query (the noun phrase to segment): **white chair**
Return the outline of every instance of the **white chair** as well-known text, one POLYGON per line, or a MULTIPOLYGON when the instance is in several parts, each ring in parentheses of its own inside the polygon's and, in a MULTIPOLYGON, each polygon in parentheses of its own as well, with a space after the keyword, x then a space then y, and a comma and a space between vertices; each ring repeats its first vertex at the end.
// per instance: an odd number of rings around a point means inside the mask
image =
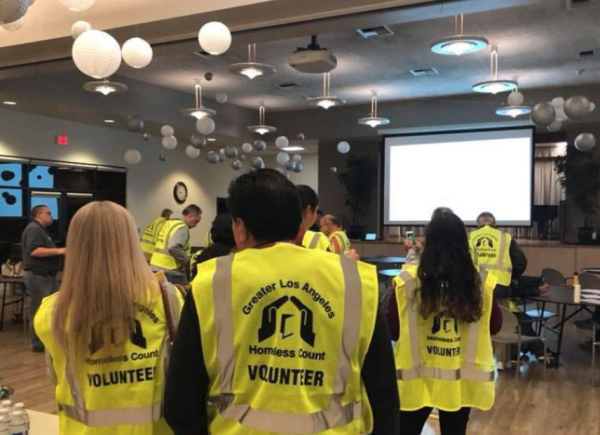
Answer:
POLYGON ((502 313, 502 326, 500 331, 496 335, 492 336, 492 342, 507 345, 517 345, 517 357, 515 375, 515 379, 518 379, 521 357, 521 345, 534 342, 542 342, 544 347, 543 353, 544 355, 544 378, 546 374, 547 356, 546 329, 546 319, 542 318, 534 318, 520 321, 515 314, 505 307, 499 306, 502 313), (536 323, 541 322, 542 327, 540 336, 531 336, 523 335, 521 331, 523 324, 530 323, 536 323))

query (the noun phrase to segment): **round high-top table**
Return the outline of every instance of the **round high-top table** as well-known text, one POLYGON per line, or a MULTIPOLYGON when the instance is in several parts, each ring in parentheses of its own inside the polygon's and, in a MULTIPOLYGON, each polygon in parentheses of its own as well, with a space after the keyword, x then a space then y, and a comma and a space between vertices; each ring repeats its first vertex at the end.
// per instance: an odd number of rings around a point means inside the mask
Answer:
POLYGON ((574 302, 574 291, 572 286, 550 286, 549 292, 545 294, 527 296, 523 299, 542 303, 541 311, 544 312, 546 304, 556 304, 562 307, 562 311, 559 307, 560 321, 550 328, 557 330, 558 338, 555 363, 556 367, 558 367, 561 351, 564 326, 566 322, 583 310, 591 311, 588 309, 599 305, 598 303, 594 303, 584 300, 583 296, 586 292, 582 292, 581 302, 578 303, 574 302), (568 316, 566 314, 567 306, 574 306, 578 307, 575 311, 568 316))
POLYGON ((397 256, 385 256, 375 256, 361 257, 361 261, 371 264, 379 266, 380 265, 391 265, 395 264, 397 265, 401 265, 405 263, 406 259, 405 257, 397 256))
POLYGON ((581 269, 581 272, 586 272, 594 274, 600 274, 600 267, 587 267, 581 269))

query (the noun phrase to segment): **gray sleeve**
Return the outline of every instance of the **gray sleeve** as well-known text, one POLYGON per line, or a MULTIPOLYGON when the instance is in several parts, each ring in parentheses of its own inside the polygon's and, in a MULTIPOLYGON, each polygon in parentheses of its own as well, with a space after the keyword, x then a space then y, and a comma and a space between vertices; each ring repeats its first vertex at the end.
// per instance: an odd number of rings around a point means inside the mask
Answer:
POLYGON ((420 256, 420 252, 413 248, 409 248, 405 261, 406 266, 407 265, 414 265, 419 264, 420 256))
POLYGON ((188 263, 189 258, 185 251, 184 247, 187 243, 189 238, 189 231, 186 227, 182 227, 175 232, 171 238, 168 248, 170 254, 175 258, 183 263, 188 263))

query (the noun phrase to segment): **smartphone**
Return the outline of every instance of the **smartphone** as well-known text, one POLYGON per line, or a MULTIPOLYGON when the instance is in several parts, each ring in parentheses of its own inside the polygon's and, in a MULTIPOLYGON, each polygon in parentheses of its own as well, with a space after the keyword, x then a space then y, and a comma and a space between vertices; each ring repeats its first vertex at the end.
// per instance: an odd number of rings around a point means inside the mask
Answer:
POLYGON ((406 237, 408 241, 412 244, 416 243, 415 242, 414 233, 413 231, 407 231, 406 233, 406 237))

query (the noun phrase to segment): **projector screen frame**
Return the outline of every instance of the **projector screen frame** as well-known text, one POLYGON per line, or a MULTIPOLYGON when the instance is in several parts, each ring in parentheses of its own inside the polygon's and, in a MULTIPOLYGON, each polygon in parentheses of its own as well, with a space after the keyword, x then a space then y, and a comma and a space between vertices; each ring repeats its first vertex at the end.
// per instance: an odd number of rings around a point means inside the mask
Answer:
MULTIPOLYGON (((529 130, 532 139, 531 154, 530 188, 529 209, 529 225, 524 224, 518 225, 496 225, 501 228, 531 228, 533 224, 532 216, 534 203, 535 160, 536 137, 534 125, 517 125, 515 126, 510 126, 482 128, 468 128, 436 130, 412 132, 382 135, 382 140, 380 144, 380 161, 382 170, 380 172, 380 226, 382 229, 386 227, 426 227, 427 223, 404 224, 386 223, 386 197, 387 191, 386 182, 388 175, 388 169, 386 159, 386 139, 390 138, 399 137, 431 136, 449 134, 476 133, 516 130, 529 130)), ((474 227, 477 225, 471 224, 464 224, 468 227, 474 227)))

